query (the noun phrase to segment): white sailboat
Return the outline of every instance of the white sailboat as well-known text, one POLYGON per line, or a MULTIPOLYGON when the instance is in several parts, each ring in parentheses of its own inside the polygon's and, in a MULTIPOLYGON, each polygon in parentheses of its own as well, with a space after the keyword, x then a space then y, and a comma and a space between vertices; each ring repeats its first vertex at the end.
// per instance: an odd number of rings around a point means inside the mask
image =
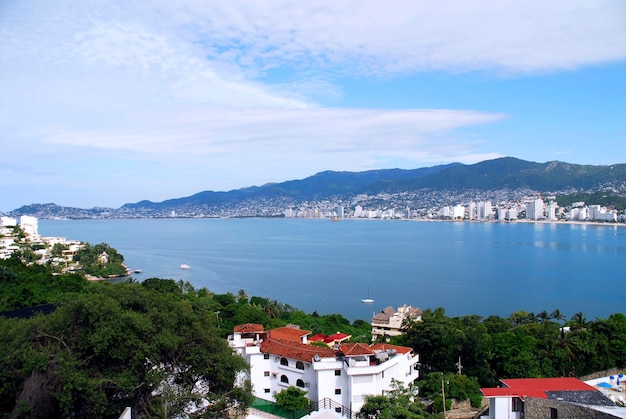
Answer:
POLYGON ((370 298, 369 292, 369 288, 368 286, 368 291, 367 298, 360 299, 362 303, 366 303, 371 304, 369 303, 374 303, 374 299, 370 298))

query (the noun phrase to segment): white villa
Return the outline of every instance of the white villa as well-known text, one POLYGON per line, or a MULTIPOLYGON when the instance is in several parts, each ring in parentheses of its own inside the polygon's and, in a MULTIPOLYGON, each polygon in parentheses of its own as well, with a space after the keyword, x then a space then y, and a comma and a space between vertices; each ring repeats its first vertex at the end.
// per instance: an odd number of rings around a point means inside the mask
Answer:
POLYGON ((249 376, 244 377, 250 379, 254 396, 266 400, 274 402, 274 395, 290 386, 295 386, 307 392, 307 397, 315 403, 328 399, 341 406, 338 410, 347 409, 357 413, 364 404, 366 395, 381 395, 386 391, 391 389, 392 380, 396 380, 406 386, 414 382, 418 377, 417 365, 419 357, 411 348, 385 344, 339 343, 332 348, 308 344, 308 336, 312 333, 293 325, 265 331, 261 324, 243 324, 235 327, 233 334, 228 339, 230 346, 247 360, 250 366, 249 376))
POLYGON ((405 319, 409 318, 415 321, 421 321, 422 315, 422 311, 417 307, 412 307, 409 305, 403 305, 398 308, 397 312, 392 306, 387 307, 373 316, 371 321, 372 331, 372 340, 376 340, 378 336, 389 338, 387 337, 398 336, 402 334, 401 328, 405 319))

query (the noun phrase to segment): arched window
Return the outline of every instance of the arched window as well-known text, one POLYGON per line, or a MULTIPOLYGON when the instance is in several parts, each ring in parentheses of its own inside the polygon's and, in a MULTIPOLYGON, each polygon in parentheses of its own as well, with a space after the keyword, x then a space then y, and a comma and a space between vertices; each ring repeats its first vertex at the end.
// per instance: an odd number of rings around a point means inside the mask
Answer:
POLYGON ((280 379, 282 383, 284 383, 289 384, 289 380, 287 376, 286 375, 282 375, 280 379))
POLYGON ((304 364, 302 361, 297 361, 296 364, 296 368, 302 370, 304 370, 305 369, 304 364))
POLYGON ((305 386, 304 381, 302 379, 298 379, 296 383, 297 387, 304 388, 305 386))
POLYGON ((280 364, 286 366, 288 366, 288 359, 284 357, 282 357, 280 361, 280 364))

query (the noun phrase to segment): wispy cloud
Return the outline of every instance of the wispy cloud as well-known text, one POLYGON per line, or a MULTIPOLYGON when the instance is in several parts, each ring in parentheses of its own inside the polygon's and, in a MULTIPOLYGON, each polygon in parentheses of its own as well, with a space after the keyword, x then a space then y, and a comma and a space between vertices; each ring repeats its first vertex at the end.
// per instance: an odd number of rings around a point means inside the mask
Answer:
MULTIPOLYGON (((91 178, 94 183, 112 166, 117 174, 121 165, 130 160, 145 173, 156 175, 162 168, 174 183, 199 174, 210 179, 215 188, 234 187, 307 175, 326 169, 358 170, 402 164, 408 166, 455 161, 469 162, 501 155, 477 138, 463 135, 464 129, 496 123, 506 117, 503 112, 466 109, 370 109, 340 106, 344 91, 338 80, 348 77, 383 79, 422 72, 470 73, 515 77, 612 62, 626 59, 626 4, 620 0, 577 1, 559 0, 541 3, 525 0, 510 2, 475 0, 415 1, 411 0, 371 1, 260 2, 187 0, 182 2, 70 1, 41 2, 25 0, 0 4, 0 143, 32 164, 11 169, 32 175, 35 185, 41 172, 58 174, 66 179, 91 178)), ((127 183, 128 190, 165 193, 164 180, 149 187, 145 178, 135 173, 145 183, 143 188, 127 183)), ((11 158, 5 153, 0 162, 8 168, 11 158)), ((0 187, 9 188, 12 183, 4 175, 0 187)), ((123 173, 132 178, 127 166, 123 173)))

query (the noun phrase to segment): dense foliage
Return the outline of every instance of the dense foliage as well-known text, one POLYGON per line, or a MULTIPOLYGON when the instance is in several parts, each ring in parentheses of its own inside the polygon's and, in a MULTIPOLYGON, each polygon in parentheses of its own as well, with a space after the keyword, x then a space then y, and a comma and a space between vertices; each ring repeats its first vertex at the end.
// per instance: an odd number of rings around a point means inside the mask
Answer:
POLYGON ((386 395, 376 396, 371 395, 366 397, 364 405, 357 415, 357 418, 362 419, 422 419, 439 418, 439 415, 430 414, 424 404, 417 399, 417 388, 413 386, 406 388, 402 386, 400 382, 394 380, 392 383, 392 390, 388 391, 386 395))
MULTIPOLYGON (((169 416, 197 407, 205 416, 218 415, 230 407, 246 408, 250 395, 249 389, 233 387, 236 373, 245 367, 243 360, 232 353, 225 340, 236 324, 259 323, 267 329, 294 323, 313 333, 331 334, 340 331, 352 335, 352 341, 370 342, 371 326, 361 319, 351 322, 339 314, 308 314, 275 300, 257 296, 249 297, 243 289, 237 293, 215 294, 205 288, 195 289, 191 284, 170 279, 148 278, 141 283, 127 282, 118 284, 88 283, 81 274, 52 275, 46 266, 27 265, 16 258, 0 261, 0 309, 7 310, 54 302, 58 308, 52 314, 21 320, 0 318, 0 353, 6 354, 0 361, 0 417, 23 414, 33 417, 72 416, 117 417, 125 406, 132 406, 136 417, 169 416)), ((568 318, 558 310, 538 313, 514 312, 508 317, 490 316, 485 318, 475 315, 448 318, 443 308, 424 310, 421 322, 409 321, 404 324, 404 336, 392 338, 392 343, 412 347, 420 356, 421 379, 418 384, 421 396, 432 398, 435 411, 442 408, 439 394, 444 380, 447 398, 470 399, 474 406, 480 404, 478 386, 496 386, 500 378, 578 376, 615 367, 626 368, 626 314, 614 314, 605 319, 588 320, 581 311, 568 318)), ((397 388, 387 396, 368 397, 366 411, 392 412, 392 417, 428 417, 409 390, 397 388)))
POLYGON ((135 417, 170 416, 197 407, 204 416, 221 416, 225 409, 234 407, 245 409, 250 400, 250 389, 233 387, 236 373, 246 367, 243 359, 233 354, 224 340, 236 324, 255 322, 269 328, 294 323, 318 333, 330 334, 340 330, 366 342, 371 338, 369 324, 363 321, 350 322, 341 315, 308 314, 274 300, 258 297, 249 298, 243 290, 236 294, 214 294, 205 288, 195 289, 191 284, 169 279, 149 278, 141 283, 127 282, 116 284, 87 282, 81 274, 52 275, 45 266, 23 264, 17 258, 0 262, 0 297, 5 310, 20 308, 35 303, 55 303, 58 308, 52 314, 26 319, 8 319, 0 317, 0 352, 7 355, 0 360, 0 417, 23 414, 33 417, 118 417, 125 406, 132 406, 135 417))
POLYGON ((93 246, 86 242, 84 247, 74 256, 74 260, 80 263, 82 270, 86 273, 93 276, 103 278, 119 276, 123 276, 127 274, 127 268, 123 265, 124 258, 117 250, 105 243, 98 244, 93 246))
POLYGON ((87 282, 83 276, 74 274, 53 275, 47 267, 37 265, 27 266, 15 257, 7 260, 0 260, 0 311, 13 310, 53 302, 63 293, 70 292, 78 292, 86 286, 87 282))
MULTIPOLYGON (((223 417, 225 409, 245 409, 250 400, 250 387, 239 388, 234 386, 236 374, 247 367, 242 357, 235 356, 217 329, 217 320, 213 312, 207 309, 209 297, 187 292, 173 281, 152 279, 146 285, 130 282, 118 284, 98 283, 85 283, 81 289, 63 293, 50 293, 46 302, 55 302, 58 308, 47 316, 40 315, 29 319, 8 319, 0 316, 0 407, 0 416, 59 417, 118 417, 126 406, 132 406, 134 417, 171 417, 186 411, 195 411, 197 415, 223 417)), ((9 271, 3 265, 2 274, 28 291, 32 278, 40 274, 41 267, 33 266, 9 271)))
POLYGON ((443 308, 425 310, 421 322, 406 322, 405 333, 397 342, 412 347, 420 356, 422 375, 427 377, 429 372, 437 371, 455 373, 461 368, 464 375, 476 377, 481 386, 496 386, 500 378, 515 378, 581 376, 606 369, 626 367, 626 349, 623 344, 626 338, 626 315, 620 313, 611 315, 608 319, 597 319, 589 322, 582 312, 576 313, 566 320, 566 316, 557 309, 549 313, 545 311, 537 314, 520 311, 512 313, 508 318, 493 316, 485 318, 478 316, 447 317, 443 308))

